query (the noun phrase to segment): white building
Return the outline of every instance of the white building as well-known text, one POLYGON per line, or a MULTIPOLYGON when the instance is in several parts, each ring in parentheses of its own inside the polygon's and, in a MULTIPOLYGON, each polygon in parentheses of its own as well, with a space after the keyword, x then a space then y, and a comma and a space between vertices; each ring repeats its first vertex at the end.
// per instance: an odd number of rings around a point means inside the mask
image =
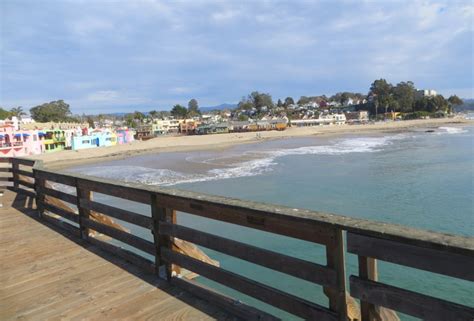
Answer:
POLYGON ((435 90, 429 89, 424 89, 422 90, 417 90, 417 98, 428 97, 433 97, 437 96, 437 92, 435 90))

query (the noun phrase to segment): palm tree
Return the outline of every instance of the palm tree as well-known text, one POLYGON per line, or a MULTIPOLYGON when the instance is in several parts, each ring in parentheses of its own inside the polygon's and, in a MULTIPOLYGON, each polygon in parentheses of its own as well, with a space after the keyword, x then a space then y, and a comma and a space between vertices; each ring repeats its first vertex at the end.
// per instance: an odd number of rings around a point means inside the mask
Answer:
POLYGON ((11 115, 16 117, 21 120, 22 116, 26 115, 27 114, 23 111, 23 107, 21 106, 17 107, 15 107, 10 110, 11 115))

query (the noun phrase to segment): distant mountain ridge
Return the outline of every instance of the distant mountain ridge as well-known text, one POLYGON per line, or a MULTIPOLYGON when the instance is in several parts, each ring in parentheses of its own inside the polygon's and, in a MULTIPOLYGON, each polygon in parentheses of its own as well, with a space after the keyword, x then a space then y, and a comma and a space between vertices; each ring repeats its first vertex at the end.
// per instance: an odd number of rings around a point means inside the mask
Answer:
POLYGON ((223 104, 217 105, 216 106, 200 107, 200 110, 203 112, 207 112, 215 110, 219 110, 232 109, 236 108, 238 104, 224 103, 223 104))

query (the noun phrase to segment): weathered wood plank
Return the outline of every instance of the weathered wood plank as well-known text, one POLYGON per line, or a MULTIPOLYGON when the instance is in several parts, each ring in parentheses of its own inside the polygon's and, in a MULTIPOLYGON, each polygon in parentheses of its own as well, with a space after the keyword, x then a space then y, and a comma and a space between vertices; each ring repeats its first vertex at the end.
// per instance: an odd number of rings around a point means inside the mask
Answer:
POLYGON ((94 211, 99 212, 112 217, 134 224, 147 229, 151 229, 153 225, 153 222, 151 218, 137 213, 125 210, 115 207, 100 203, 85 199, 81 199, 80 201, 83 208, 94 211))
POLYGON ((45 214, 42 215, 42 220, 43 220, 50 224, 58 227, 64 230, 65 230, 72 235, 80 237, 80 232, 79 228, 76 227, 66 222, 67 221, 60 220, 45 213, 45 214))
POLYGON ((22 180, 18 179, 17 183, 18 182, 21 185, 28 187, 32 189, 36 188, 35 187, 34 183, 29 182, 22 180))
POLYGON ((370 257, 394 263, 408 266, 428 271, 460 278, 474 282, 474 257, 451 253, 448 251, 442 251, 420 247, 393 241, 370 237, 348 232, 347 236, 348 252, 363 256, 370 257))
POLYGON ((146 204, 150 204, 150 196, 149 192, 139 190, 123 185, 117 184, 113 184, 98 182, 92 179, 88 179, 78 178, 77 180, 79 188, 87 189, 96 192, 117 197, 146 204))
POLYGON ((231 272, 222 269, 170 250, 170 249, 162 247, 161 254, 164 260, 175 264, 229 287, 293 314, 306 319, 319 320, 338 320, 337 314, 321 306, 273 288, 231 272))
POLYGON ((114 255, 118 256, 140 268, 149 273, 155 273, 155 268, 154 263, 145 258, 125 249, 111 244, 103 241, 96 238, 92 237, 88 238, 88 242, 114 255))
POLYGON ((67 174, 62 173, 58 172, 54 172, 42 169, 35 169, 36 174, 37 176, 35 177, 42 179, 50 181, 75 187, 76 185, 76 181, 74 177, 67 174))
POLYGON ((350 291, 351 295, 357 298, 363 299, 375 305, 382 306, 426 320, 435 321, 458 320, 472 321, 474 318, 474 309, 472 308, 414 292, 370 280, 365 280, 355 276, 350 276, 350 291))
POLYGON ((15 158, 11 158, 11 163, 14 164, 30 166, 33 166, 35 164, 35 160, 27 159, 28 158, 23 158, 13 157, 15 158))
POLYGON ((327 293, 329 300, 330 309, 338 313, 339 315, 339 320, 346 320, 347 312, 345 266, 344 247, 343 232, 339 229, 333 230, 335 242, 326 246, 326 255, 328 267, 336 271, 336 286, 332 288, 326 287, 324 289, 325 293, 327 293))
POLYGON ((88 227, 100 233, 107 235, 120 241, 130 245, 140 250, 155 256, 155 248, 153 243, 145 240, 132 234, 125 232, 119 230, 87 218, 83 218, 83 224, 88 227))
POLYGON ((9 157, 0 157, 0 163, 11 163, 11 158, 9 157))
POLYGON ((54 205, 53 205, 46 202, 42 205, 44 209, 60 216, 76 223, 79 223, 79 215, 69 211, 67 211, 54 205))
MULTIPOLYGON (((359 275, 362 279, 366 279, 374 281, 378 281, 377 263, 375 259, 367 257, 362 256, 358 256, 358 261, 359 275)), ((361 299, 361 315, 362 321, 371 320, 374 314, 375 310, 375 306, 372 304, 361 299)))
POLYGON ((41 190, 41 192, 48 195, 53 197, 70 203, 76 205, 77 201, 77 200, 76 196, 71 194, 65 193, 61 191, 46 187, 42 187, 41 190))
POLYGON ((17 174, 33 178, 34 176, 33 177, 33 172, 23 170, 17 169, 19 170, 12 169, 12 172, 17 174))
POLYGON ((239 242, 200 231, 182 226, 168 223, 160 223, 159 233, 179 238, 241 259, 278 271, 312 282, 332 287, 336 287, 336 271, 325 266, 303 260, 239 242))
MULTIPOLYGON (((414 245, 429 248, 448 251, 474 257, 474 242, 472 237, 459 236, 422 230, 399 225, 355 218, 303 209, 298 209, 275 205, 246 201, 225 197, 148 185, 132 183, 127 183, 106 179, 87 176, 70 172, 69 176, 99 184, 106 189, 113 186, 123 188, 115 196, 127 198, 127 191, 141 194, 139 202, 149 204, 149 197, 144 197, 143 193, 156 193, 161 206, 166 207, 165 200, 175 203, 184 200, 187 205, 180 208, 171 206, 170 208, 186 211, 191 208, 202 212, 204 208, 209 204, 218 206, 220 212, 212 214, 212 217, 219 220, 219 213, 233 212, 230 216, 238 215, 252 227, 262 223, 261 217, 256 217, 251 213, 257 213, 277 219, 284 219, 287 225, 292 225, 296 222, 301 225, 308 225, 313 233, 318 230, 313 226, 323 226, 342 229, 348 231, 403 242, 414 245)), ((204 217, 203 212, 196 214, 204 217)))
POLYGON ((322 244, 326 244, 334 242, 332 232, 332 228, 328 228, 325 224, 317 224, 313 221, 306 221, 304 222, 283 216, 279 215, 274 215, 267 212, 256 211, 248 208, 237 208, 228 206, 224 204, 199 201, 170 195, 157 194, 157 201, 161 206, 208 218, 261 230, 305 240, 322 244))
POLYGON ((277 321, 282 319, 280 319, 260 310, 252 307, 242 302, 217 292, 212 289, 199 284, 191 280, 186 280, 181 278, 173 277, 172 276, 171 281, 172 284, 182 288, 192 294, 217 306, 219 306, 233 314, 245 320, 277 321))
POLYGON ((9 173, 7 172, 12 172, 13 169, 10 167, 0 167, 0 172, 5 172, 9 173))
POLYGON ((12 177, 0 177, 0 181, 11 182, 15 179, 12 177))
POLYGON ((76 184, 76 203, 78 208, 79 218, 79 222, 81 233, 81 237, 86 240, 89 238, 89 230, 84 221, 90 217, 91 213, 91 211, 81 206, 81 201, 82 199, 91 200, 92 198, 92 193, 90 190, 86 189, 80 188, 76 181, 75 186, 76 184))

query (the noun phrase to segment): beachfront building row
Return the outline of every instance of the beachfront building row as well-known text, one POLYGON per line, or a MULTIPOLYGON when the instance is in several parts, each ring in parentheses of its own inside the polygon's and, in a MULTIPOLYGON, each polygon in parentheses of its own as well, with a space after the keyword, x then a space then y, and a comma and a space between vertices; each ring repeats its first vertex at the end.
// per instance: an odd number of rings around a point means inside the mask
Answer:
POLYGON ((89 130, 89 128, 61 129, 40 130, 36 129, 27 130, 25 129, 16 129, 12 124, 4 124, 0 126, 0 157, 13 157, 35 155, 69 149, 75 150, 120 144, 124 144, 134 140, 133 132, 127 129, 114 131, 106 130, 89 130))

